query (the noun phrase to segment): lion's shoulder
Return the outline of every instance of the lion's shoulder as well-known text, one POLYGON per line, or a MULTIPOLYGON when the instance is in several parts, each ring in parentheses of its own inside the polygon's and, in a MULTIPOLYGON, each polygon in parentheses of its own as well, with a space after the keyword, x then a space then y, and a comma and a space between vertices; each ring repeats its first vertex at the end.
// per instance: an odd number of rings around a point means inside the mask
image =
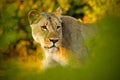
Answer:
POLYGON ((81 23, 75 18, 68 16, 62 16, 62 26, 63 30, 62 28, 63 36, 63 45, 66 49, 70 50, 72 54, 70 54, 76 58, 81 59, 83 59, 83 57, 87 57, 88 56, 88 52, 87 48, 84 43, 84 39, 82 35, 81 30, 82 23, 81 23))

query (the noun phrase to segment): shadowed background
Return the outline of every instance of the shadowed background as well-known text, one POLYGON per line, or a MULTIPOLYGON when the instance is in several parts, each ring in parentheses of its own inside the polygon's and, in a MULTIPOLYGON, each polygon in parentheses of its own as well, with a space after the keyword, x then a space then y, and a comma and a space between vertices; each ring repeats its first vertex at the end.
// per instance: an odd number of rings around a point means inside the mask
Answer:
POLYGON ((118 0, 1 0, 0 3, 0 80, 119 80, 120 78, 119 76, 120 72, 119 70, 120 66, 120 58, 119 60, 120 52, 120 47, 119 49, 120 43, 120 7, 120 1, 118 0), (98 30, 95 36, 85 40, 87 46, 88 46, 90 53, 90 57, 88 61, 84 64, 77 68, 73 68, 69 67, 63 68, 59 66, 49 69, 44 72, 42 72, 39 68, 40 65, 39 62, 42 58, 43 57, 42 52, 40 48, 40 45, 36 43, 33 39, 31 35, 31 30, 28 22, 27 15, 30 10, 35 9, 41 12, 45 11, 47 12, 51 12, 60 6, 63 10, 63 14, 69 15, 74 17, 78 19, 79 21, 84 23, 86 24, 88 23, 97 24, 98 28, 98 30))

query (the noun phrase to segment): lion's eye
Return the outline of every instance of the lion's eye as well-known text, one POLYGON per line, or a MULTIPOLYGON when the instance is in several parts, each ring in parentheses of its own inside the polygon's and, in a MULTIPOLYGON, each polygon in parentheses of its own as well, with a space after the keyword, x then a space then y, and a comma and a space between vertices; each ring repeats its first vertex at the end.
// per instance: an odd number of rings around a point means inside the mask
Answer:
POLYGON ((58 29, 62 26, 57 26, 57 30, 58 29))
POLYGON ((47 30, 47 27, 45 26, 41 26, 42 29, 47 30))

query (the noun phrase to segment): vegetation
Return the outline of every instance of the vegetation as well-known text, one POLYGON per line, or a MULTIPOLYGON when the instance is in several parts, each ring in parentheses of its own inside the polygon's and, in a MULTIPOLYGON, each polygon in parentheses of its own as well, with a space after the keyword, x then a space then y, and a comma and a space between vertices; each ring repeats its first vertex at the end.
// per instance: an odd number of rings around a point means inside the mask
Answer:
POLYGON ((120 53, 119 55, 120 49, 119 51, 120 40, 119 36, 120 32, 120 1, 118 0, 1 0, 0 3, 0 80, 53 80, 104 80, 119 80, 119 68, 120 66, 119 59, 120 53), (36 43, 33 39, 31 35, 31 30, 28 21, 27 16, 28 12, 32 9, 36 9, 40 11, 41 12, 45 11, 50 12, 54 10, 60 6, 63 10, 63 14, 69 15, 78 18, 81 22, 86 23, 97 23, 99 28, 97 35, 98 36, 88 39, 86 42, 90 50, 90 59, 85 63, 87 64, 82 65, 78 68, 62 68, 59 66, 55 68, 51 69, 49 69, 45 72, 41 72, 41 70, 39 70, 39 61, 42 57, 42 52, 40 48, 40 45, 36 43))

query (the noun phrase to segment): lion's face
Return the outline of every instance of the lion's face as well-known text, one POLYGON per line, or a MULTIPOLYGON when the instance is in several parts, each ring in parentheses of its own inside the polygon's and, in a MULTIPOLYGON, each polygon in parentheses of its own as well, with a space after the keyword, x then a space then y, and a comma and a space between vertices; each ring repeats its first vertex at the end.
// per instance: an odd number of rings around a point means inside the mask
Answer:
POLYGON ((39 15, 37 19, 36 22, 32 23, 31 26, 32 31, 32 35, 34 39, 35 40, 41 44, 42 48, 45 48, 43 49, 50 51, 48 52, 53 52, 57 50, 58 50, 58 49, 62 44, 62 30, 61 23, 60 19, 53 14, 47 13, 43 13, 39 14, 40 15, 40 16, 39 15))

